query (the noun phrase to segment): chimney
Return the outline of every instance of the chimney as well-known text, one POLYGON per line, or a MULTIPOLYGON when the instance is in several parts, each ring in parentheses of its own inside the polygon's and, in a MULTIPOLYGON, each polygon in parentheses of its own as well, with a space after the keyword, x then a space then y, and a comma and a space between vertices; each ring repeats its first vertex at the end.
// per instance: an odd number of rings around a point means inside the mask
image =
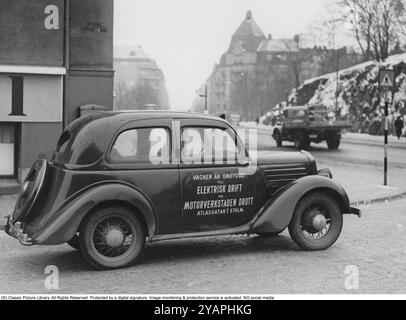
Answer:
POLYGON ((268 34, 268 38, 269 40, 273 40, 272 35, 273 34, 268 34))
POLYGON ((248 10, 246 15, 246 19, 249 20, 253 19, 252 18, 252 12, 249 10, 248 10))

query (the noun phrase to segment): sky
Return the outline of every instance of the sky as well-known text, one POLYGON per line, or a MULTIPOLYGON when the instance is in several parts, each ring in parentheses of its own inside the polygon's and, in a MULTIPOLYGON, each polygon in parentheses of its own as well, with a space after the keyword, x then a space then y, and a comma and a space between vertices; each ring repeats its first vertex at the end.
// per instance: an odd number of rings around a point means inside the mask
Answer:
POLYGON ((172 109, 189 109, 196 95, 196 91, 210 75, 214 65, 228 48, 232 35, 245 18, 247 10, 251 10, 254 19, 266 35, 271 34, 275 38, 291 38, 296 34, 305 32, 307 27, 315 20, 320 19, 325 11, 326 4, 334 0, 116 0, 115 4, 114 41, 115 45, 140 45, 157 63, 164 73, 172 109))

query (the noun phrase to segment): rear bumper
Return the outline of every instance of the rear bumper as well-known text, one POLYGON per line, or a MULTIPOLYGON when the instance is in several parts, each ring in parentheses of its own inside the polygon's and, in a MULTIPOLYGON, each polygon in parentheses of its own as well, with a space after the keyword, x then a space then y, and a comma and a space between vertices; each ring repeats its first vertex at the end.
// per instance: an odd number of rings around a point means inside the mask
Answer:
POLYGON ((358 216, 360 219, 362 216, 362 211, 360 209, 353 207, 351 207, 350 210, 350 214, 358 216))
POLYGON ((31 238, 26 234, 24 232, 23 224, 20 222, 13 223, 10 216, 6 217, 6 224, 1 226, 0 227, 0 231, 3 230, 10 236, 18 240, 22 245, 27 246, 32 246, 33 244, 31 238))

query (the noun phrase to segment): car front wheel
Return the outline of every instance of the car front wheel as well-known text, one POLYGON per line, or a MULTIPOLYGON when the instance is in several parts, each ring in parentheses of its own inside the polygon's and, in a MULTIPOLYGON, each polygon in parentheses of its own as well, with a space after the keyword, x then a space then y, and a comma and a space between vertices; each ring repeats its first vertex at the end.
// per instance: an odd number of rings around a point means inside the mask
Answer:
POLYGON ((314 192, 304 197, 299 203, 296 209, 292 220, 289 226, 289 232, 295 243, 305 250, 310 251, 314 251, 325 250, 332 246, 337 240, 342 231, 343 223, 343 217, 339 206, 336 200, 326 193, 320 192, 314 192))
POLYGON ((145 233, 142 223, 132 211, 123 207, 111 207, 101 209, 86 217, 81 226, 80 231, 80 244, 81 252, 85 259, 94 267, 98 269, 115 269, 127 267, 135 261, 142 249, 145 243, 145 233))

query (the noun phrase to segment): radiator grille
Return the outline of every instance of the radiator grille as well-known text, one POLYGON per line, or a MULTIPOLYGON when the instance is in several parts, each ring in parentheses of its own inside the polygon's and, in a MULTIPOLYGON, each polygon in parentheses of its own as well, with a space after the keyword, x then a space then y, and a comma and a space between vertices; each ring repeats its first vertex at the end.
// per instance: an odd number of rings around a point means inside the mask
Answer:
POLYGON ((285 167, 281 168, 275 167, 267 167, 263 168, 263 169, 268 185, 272 192, 276 191, 287 184, 297 180, 308 175, 306 168, 302 166, 297 166, 295 167, 291 167, 287 168, 285 167))

